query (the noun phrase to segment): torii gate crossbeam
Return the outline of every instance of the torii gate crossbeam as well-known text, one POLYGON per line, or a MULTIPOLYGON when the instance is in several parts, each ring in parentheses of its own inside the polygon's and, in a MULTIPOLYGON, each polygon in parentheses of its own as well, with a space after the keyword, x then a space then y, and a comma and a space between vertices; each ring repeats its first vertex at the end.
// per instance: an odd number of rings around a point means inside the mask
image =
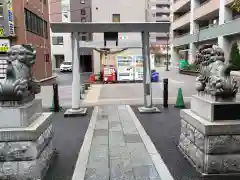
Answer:
POLYGON ((69 116, 72 115, 82 114, 86 114, 86 109, 81 108, 80 101, 80 88, 81 90, 79 63, 80 63, 79 50, 79 33, 84 32, 93 33, 116 32, 140 32, 142 35, 142 55, 144 59, 143 67, 144 79, 143 77, 144 87, 144 107, 139 108, 140 112, 153 112, 160 111, 155 107, 153 107, 152 102, 151 74, 150 63, 150 59, 149 36, 149 32, 161 32, 165 33, 169 32, 170 22, 128 22, 124 23, 122 22, 118 23, 100 22, 99 23, 93 22, 80 23, 74 22, 70 23, 51 23, 50 25, 53 33, 72 33, 72 37, 73 65, 73 71, 72 94, 72 108, 68 110, 65 114, 69 116))

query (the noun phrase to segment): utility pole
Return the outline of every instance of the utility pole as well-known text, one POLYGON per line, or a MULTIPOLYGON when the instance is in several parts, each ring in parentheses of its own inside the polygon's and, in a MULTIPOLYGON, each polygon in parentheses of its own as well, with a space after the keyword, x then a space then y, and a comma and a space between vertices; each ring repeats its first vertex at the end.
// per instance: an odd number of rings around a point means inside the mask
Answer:
POLYGON ((167 62, 165 71, 169 71, 169 51, 168 53, 169 45, 169 33, 167 33, 167 54, 166 58, 167 62))

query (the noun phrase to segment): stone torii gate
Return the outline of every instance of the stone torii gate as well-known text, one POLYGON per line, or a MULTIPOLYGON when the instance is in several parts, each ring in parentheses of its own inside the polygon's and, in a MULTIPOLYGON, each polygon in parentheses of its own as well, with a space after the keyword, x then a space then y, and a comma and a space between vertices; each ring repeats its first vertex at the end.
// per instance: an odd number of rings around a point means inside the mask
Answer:
POLYGON ((169 32, 170 22, 138 22, 134 23, 126 22, 115 23, 101 22, 98 23, 94 22, 80 23, 72 22, 70 23, 51 23, 50 25, 53 33, 72 33, 72 37, 73 65, 72 74, 73 72, 72 91, 72 109, 67 110, 65 114, 69 115, 77 115, 77 114, 81 115, 86 114, 86 108, 81 108, 80 101, 80 91, 81 87, 79 66, 80 62, 79 49, 80 45, 78 37, 78 33, 88 32, 89 33, 119 32, 123 32, 127 33, 134 32, 138 32, 142 34, 142 55, 144 60, 143 65, 143 69, 144 97, 144 106, 139 108, 139 112, 158 112, 157 107, 153 107, 152 100, 151 76, 150 61, 149 32, 160 32, 165 33, 169 32))

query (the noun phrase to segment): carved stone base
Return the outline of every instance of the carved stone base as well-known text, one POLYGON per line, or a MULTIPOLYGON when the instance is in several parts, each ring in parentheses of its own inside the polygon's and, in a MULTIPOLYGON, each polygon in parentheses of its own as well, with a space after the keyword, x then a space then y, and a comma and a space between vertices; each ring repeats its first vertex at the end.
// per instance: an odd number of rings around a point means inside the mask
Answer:
POLYGON ((199 116, 193 112, 189 109, 181 110, 181 133, 179 141, 179 147, 181 151, 187 158, 196 168, 198 171, 204 175, 217 175, 233 174, 240 173, 240 121, 219 121, 211 122, 199 116))
POLYGON ((31 124, 34 120, 40 116, 42 112, 42 100, 38 99, 36 99, 32 101, 20 106, 6 107, 1 107, 0 110, 0 116, 2 120, 0 122, 0 128, 13 127, 26 127, 31 124))
POLYGON ((15 180, 32 180, 41 179, 46 171, 52 159, 54 153, 54 149, 52 145, 52 139, 54 134, 53 129, 52 122, 51 113, 42 113, 39 117, 34 120, 32 124, 27 127, 9 128, 1 128, 0 131, 0 179, 6 180, 10 179, 15 180))
POLYGON ((51 141, 42 152, 38 158, 30 161, 16 161, 0 162, 0 176, 2 180, 10 180, 8 179, 15 180, 20 180, 18 179, 25 180, 40 180, 46 173, 46 171, 51 163, 52 160, 55 152, 52 145, 52 141, 51 141))

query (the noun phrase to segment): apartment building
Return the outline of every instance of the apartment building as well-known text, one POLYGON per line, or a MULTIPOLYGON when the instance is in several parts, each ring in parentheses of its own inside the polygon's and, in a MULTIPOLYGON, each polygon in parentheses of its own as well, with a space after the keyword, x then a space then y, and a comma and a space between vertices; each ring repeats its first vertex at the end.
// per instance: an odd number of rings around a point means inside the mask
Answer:
MULTIPOLYGON (((92 0, 71 0, 70 2, 71 22, 90 22, 92 21, 91 14, 92 4, 92 0)), ((84 72, 92 72, 93 70, 93 49, 91 48, 80 47, 80 63, 81 71, 84 72)), ((92 40, 92 33, 85 32, 80 34, 79 40, 83 42, 87 42, 92 40)))
MULTIPOLYGON (((52 51, 51 55, 52 61, 52 66, 53 70, 57 70, 60 68, 60 64, 64 61, 72 61, 72 51, 71 34, 69 33, 54 33, 50 32, 51 34, 51 47, 52 51)), ((59 1, 53 0, 49 0, 49 12, 50 22, 70 22, 70 0, 57 0, 59 1)))
POLYGON ((196 51, 200 45, 207 43, 215 44, 220 46, 224 51, 226 60, 229 60, 229 56, 232 43, 240 40, 240 36, 239 35, 240 31, 239 27, 240 23, 239 13, 232 10, 231 7, 233 0, 172 0, 171 5, 171 20, 172 24, 171 29, 171 41, 172 45, 171 50, 171 61, 176 64, 181 58, 188 59, 190 63, 194 61, 196 55, 196 51))
MULTIPOLYGON (((167 55, 169 59, 170 57, 169 58, 170 53, 169 38, 169 33, 151 33, 150 36, 150 41, 155 53, 155 65, 156 67, 165 65, 167 62, 167 55)), ((150 22, 170 22, 170 0, 149 0, 147 1, 148 5, 148 16, 147 20, 150 22)))
MULTIPOLYGON (((50 14, 50 21, 53 22, 91 22, 91 0, 49 0, 50 14)), ((53 60, 53 69, 58 71, 60 64, 64 61, 72 61, 72 50, 71 33, 51 33, 52 58, 53 60)), ((80 61, 81 71, 92 71, 92 49, 88 48, 80 47, 80 61)), ((79 41, 88 41, 92 39, 92 35, 88 32, 79 34, 79 41)))
POLYGON ((32 44, 36 49, 36 62, 33 68, 33 74, 38 80, 50 77, 52 76, 51 60, 50 55, 51 53, 49 33, 49 17, 48 4, 47 0, 41 0, 43 1, 35 0, 10 0, 6 1, 1 1, 0 4, 1 13, 0 14, 0 75, 0 79, 5 79, 5 70, 7 66, 6 57, 7 59, 7 53, 6 53, 10 46, 17 44, 32 44))
MULTIPOLYGON (((92 0, 92 22, 146 22, 146 0, 121 0, 117 1, 107 0, 92 0)), ((129 55, 142 55, 141 42, 141 33, 124 33, 118 32, 118 46, 115 44, 108 44, 111 43, 107 41, 106 48, 111 47, 111 51, 117 50, 121 46, 129 47, 138 46, 138 48, 130 48, 125 51, 124 50, 124 54, 129 55)), ((94 73, 100 73, 101 60, 100 53, 94 50, 93 54, 94 62, 94 73)), ((104 47, 104 33, 93 33, 93 42, 99 47, 104 47)))

